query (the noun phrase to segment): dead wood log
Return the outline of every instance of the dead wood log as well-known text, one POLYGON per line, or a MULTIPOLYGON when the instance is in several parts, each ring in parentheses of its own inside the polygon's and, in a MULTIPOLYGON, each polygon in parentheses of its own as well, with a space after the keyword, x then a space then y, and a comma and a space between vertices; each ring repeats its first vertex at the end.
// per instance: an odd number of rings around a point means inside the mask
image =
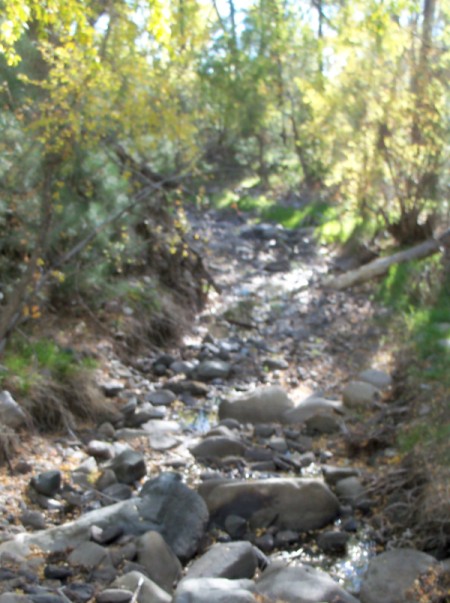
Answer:
POLYGON ((448 229, 438 238, 433 238, 415 246, 387 257, 379 258, 359 268, 335 277, 328 278, 323 281, 324 286, 332 289, 341 290, 372 279, 387 273, 389 269, 392 265, 425 258, 438 252, 450 246, 450 229, 448 229))

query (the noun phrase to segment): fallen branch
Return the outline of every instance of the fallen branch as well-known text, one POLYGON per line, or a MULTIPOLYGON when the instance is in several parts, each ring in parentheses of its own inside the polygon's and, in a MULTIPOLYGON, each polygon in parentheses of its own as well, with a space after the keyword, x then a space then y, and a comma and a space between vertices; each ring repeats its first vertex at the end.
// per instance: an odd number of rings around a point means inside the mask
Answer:
POLYGON ((387 273, 389 269, 392 265, 425 258, 438 252, 450 245, 450 229, 436 239, 430 239, 407 250, 399 252, 387 257, 379 258, 359 268, 335 277, 328 278, 323 281, 323 285, 328 288, 341 290, 372 279, 387 273))

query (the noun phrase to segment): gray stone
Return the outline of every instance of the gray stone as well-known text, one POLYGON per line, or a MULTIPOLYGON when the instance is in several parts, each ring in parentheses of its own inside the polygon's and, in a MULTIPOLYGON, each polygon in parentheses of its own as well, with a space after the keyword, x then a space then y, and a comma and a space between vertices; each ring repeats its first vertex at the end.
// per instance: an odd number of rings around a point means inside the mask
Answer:
POLYGON ((345 553, 347 544, 349 537, 348 533, 337 531, 333 531, 329 530, 331 531, 326 531, 320 534, 317 539, 317 544, 320 549, 324 552, 333 554, 338 553, 345 553))
POLYGON ((195 370, 195 373, 198 379, 202 381, 210 381, 214 379, 226 379, 229 375, 231 371, 231 366, 228 362, 218 359, 213 360, 205 360, 201 362, 195 370))
POLYGON ((95 484, 95 486, 98 490, 102 491, 112 485, 118 482, 115 474, 112 469, 105 469, 100 475, 95 484))
POLYGON ((49 471, 43 472, 32 478, 30 483, 33 488, 40 494, 50 497, 56 494, 60 488, 61 484, 61 475, 60 471, 56 470, 51 470, 49 471))
POLYGON ((26 510, 20 515, 20 519, 24 527, 39 530, 45 529, 46 523, 44 515, 38 511, 26 510))
POLYGON ((131 487, 126 484, 118 483, 114 483, 102 489, 103 494, 104 494, 112 499, 111 502, 118 501, 123 501, 127 500, 131 498, 133 493, 131 487))
POLYGON ((175 584, 180 580, 182 573, 182 567, 180 562, 176 556, 159 533, 155 531, 149 531, 138 539, 137 544, 137 560, 146 570, 148 577, 152 580, 167 592, 172 592, 175 584))
POLYGON ((129 590, 125 589, 112 588, 108 588, 101 592, 96 594, 96 603, 129 603, 133 597, 133 593, 129 590))
POLYGON ((350 408, 355 408, 371 406, 372 404, 380 399, 380 390, 369 383, 362 381, 351 381, 345 388, 343 392, 343 399, 344 405, 350 408))
POLYGON ((86 476, 98 470, 97 462, 93 456, 89 456, 72 472, 72 476, 79 474, 83 474, 86 476))
POLYGON ((287 395, 284 390, 277 386, 268 386, 270 387, 260 388, 251 393, 240 397, 231 401, 226 400, 222 401, 219 407, 219 419, 233 418, 242 423, 250 423, 254 424, 261 423, 280 422, 284 413, 294 407, 294 403, 287 395))
POLYGON ((253 586, 253 582, 249 580, 230 580, 223 578, 195 578, 183 580, 177 588, 172 603, 256 603, 256 599, 249 590, 253 586))
POLYGON ((335 413, 331 413, 327 411, 322 411, 308 418, 305 422, 307 434, 312 435, 332 434, 341 430, 341 420, 337 417, 335 413))
POLYGON ((300 402, 295 408, 289 410, 284 413, 282 418, 283 422, 288 424, 303 423, 312 417, 322 412, 327 411, 330 413, 342 411, 343 407, 341 402, 327 399, 316 396, 311 396, 300 402))
POLYGON ((288 362, 284 359, 270 358, 266 358, 263 362, 264 367, 268 369, 269 370, 285 370, 289 368, 289 366, 288 362))
POLYGON ((0 603, 33 603, 31 599, 28 596, 20 594, 10 592, 8 593, 4 593, 0 595, 0 603))
POLYGON ((322 470, 325 480, 330 486, 335 485, 339 481, 345 478, 359 475, 359 471, 357 469, 349 467, 343 467, 327 465, 323 465, 322 470))
POLYGON ((95 589, 93 585, 80 582, 72 582, 64 587, 62 591, 66 597, 64 600, 64 603, 68 603, 67 598, 75 603, 86 603, 92 599, 94 595, 95 589))
POLYGON ((120 381, 114 380, 107 381, 102 381, 99 385, 103 392, 106 397, 115 397, 124 390, 124 385, 120 381))
POLYGON ((146 397, 146 401, 147 401, 156 406, 162 405, 165 406, 172 404, 176 399, 176 395, 172 391, 163 389, 149 393, 146 397))
POLYGON ((113 425, 109 422, 104 422, 99 426, 97 431, 99 435, 108 439, 113 439, 115 435, 115 430, 113 425))
POLYGON ((171 595, 164 590, 150 579, 143 574, 136 571, 133 571, 119 577, 112 583, 111 587, 128 590, 134 593, 138 592, 137 599, 137 603, 171 603, 172 599, 171 595))
POLYGON ((98 440, 91 440, 87 446, 87 453, 96 459, 103 460, 108 460, 112 459, 114 455, 114 451, 113 447, 109 443, 98 440))
POLYGON ((386 372, 375 369, 368 369, 359 373, 357 380, 369 383, 375 387, 380 390, 385 390, 389 388, 392 384, 392 379, 390 375, 386 372))
POLYGON ((209 391, 209 388, 207 384, 200 381, 192 380, 185 380, 179 381, 167 382, 165 385, 166 389, 169 389, 175 393, 180 395, 185 394, 190 394, 193 396, 198 396, 203 397, 207 395, 209 391))
POLYGON ((208 577, 235 579, 247 578, 250 579, 254 576, 258 563, 254 548, 248 541, 238 541, 229 543, 217 543, 210 548, 204 555, 195 561, 188 570, 186 579, 208 577))
MULTIPOLYGON (((283 601, 283 603, 358 603, 357 599, 344 590, 341 586, 326 573, 307 565, 287 566, 283 563, 273 563, 261 576, 255 585, 254 591, 272 601, 283 601)), ((385 603, 382 598, 376 603, 385 603)))
POLYGON ((212 436, 206 438, 196 445, 190 448, 191 454, 197 459, 201 458, 205 459, 214 458, 220 458, 228 456, 242 456, 245 454, 246 446, 240 441, 235 438, 219 436, 212 436))
POLYGON ((364 488, 361 482, 358 477, 352 476, 340 480, 336 483, 335 488, 335 492, 338 497, 341 501, 355 505, 364 495, 364 488))
POLYGON ((147 474, 145 459, 142 453, 130 449, 126 449, 113 460, 111 467, 115 473, 119 482, 130 485, 139 480, 147 474))
POLYGON ((360 595, 361 603, 404 603, 408 601, 417 603, 421 600, 419 591, 414 595, 407 596, 407 592, 414 588, 415 582, 421 574, 425 574, 429 570, 437 567, 437 561, 430 555, 411 549, 399 549, 382 553, 371 560, 366 574, 363 579, 360 595))
POLYGON ((125 535, 141 535, 150 530, 158 530, 179 559, 187 561, 194 555, 205 532, 209 517, 205 502, 198 493, 190 489, 179 480, 175 474, 161 474, 159 477, 146 483, 141 492, 141 497, 116 503, 84 514, 75 520, 40 532, 18 534, 14 539, 0 544, 0 561, 3 556, 19 555, 26 556, 34 545, 44 551, 62 551, 75 546, 90 539, 90 530, 93 525, 106 529, 112 525, 121 527, 125 535))
POLYGON ((81 567, 88 570, 91 570, 100 565, 108 556, 108 552, 105 548, 94 542, 83 542, 74 549, 69 555, 67 560, 70 565, 81 567))
POLYGON ((265 527, 272 523, 281 529, 291 529, 297 531, 307 531, 321 528, 336 518, 339 511, 339 502, 329 488, 319 480, 298 478, 271 478, 262 480, 234 481, 201 484, 199 491, 204 497, 213 521, 223 526, 227 515, 238 515, 251 522, 253 527, 265 527))
POLYGON ((13 398, 10 392, 6 390, 0 391, 0 425, 4 425, 12 429, 18 429, 27 423, 27 417, 25 412, 13 398))

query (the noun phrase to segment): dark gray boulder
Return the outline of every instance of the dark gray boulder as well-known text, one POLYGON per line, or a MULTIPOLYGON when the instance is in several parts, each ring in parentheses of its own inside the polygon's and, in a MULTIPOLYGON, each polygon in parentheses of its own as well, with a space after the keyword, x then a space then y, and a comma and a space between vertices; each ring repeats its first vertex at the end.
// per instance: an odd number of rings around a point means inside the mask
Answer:
POLYGON ((408 600, 412 603, 421 603, 420 590, 416 590, 414 594, 416 580, 431 569, 437 568, 437 562, 435 558, 422 552, 411 549, 399 549, 382 553, 371 560, 366 574, 363 579, 360 595, 361 603, 404 603, 408 600))
POLYGON ((220 458, 228 456, 244 456, 246 449, 246 445, 235 437, 217 436, 211 436, 206 438, 199 443, 189 449, 191 453, 195 458, 200 459, 220 458))
POLYGON ((50 497, 56 494, 60 488, 61 484, 61 475, 60 471, 56 470, 50 470, 39 474, 31 479, 30 484, 38 493, 50 497))
POLYGON ((211 520, 222 526, 229 515, 238 515, 250 521, 253 528, 275 525, 281 529, 290 529, 301 532, 321 528, 336 518, 339 512, 339 503, 336 497, 325 484, 318 480, 298 478, 269 478, 271 479, 221 482, 214 484, 205 484, 205 488, 199 490, 204 497, 211 516, 211 520))
POLYGON ((130 449, 126 449, 115 458, 111 464, 111 467, 120 483, 131 485, 145 476, 147 472, 146 468, 145 459, 142 453, 130 449))

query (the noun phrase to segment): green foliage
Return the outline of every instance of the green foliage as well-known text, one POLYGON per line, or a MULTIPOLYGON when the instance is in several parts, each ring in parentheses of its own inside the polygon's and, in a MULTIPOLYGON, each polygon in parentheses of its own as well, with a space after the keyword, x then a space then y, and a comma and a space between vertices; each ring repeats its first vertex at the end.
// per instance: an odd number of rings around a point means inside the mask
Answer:
POLYGON ((82 371, 95 368, 95 361, 89 357, 80 359, 73 350, 63 348, 48 339, 39 339, 35 341, 25 341, 16 339, 5 354, 2 362, 6 370, 0 374, 0 386, 11 384, 13 388, 21 394, 26 395, 36 386, 45 380, 51 378, 58 382, 64 382, 82 371))

